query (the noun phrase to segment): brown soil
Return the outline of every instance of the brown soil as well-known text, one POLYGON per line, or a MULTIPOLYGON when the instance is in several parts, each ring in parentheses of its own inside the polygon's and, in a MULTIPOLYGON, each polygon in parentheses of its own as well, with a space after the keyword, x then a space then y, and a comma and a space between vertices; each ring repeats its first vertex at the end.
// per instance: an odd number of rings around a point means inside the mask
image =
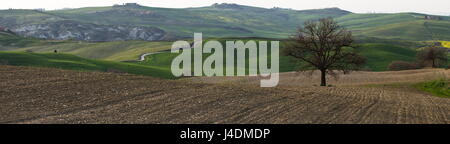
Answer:
POLYGON ((275 88, 261 88, 256 85, 260 82, 249 77, 229 78, 193 78, 178 80, 168 80, 134 75, 93 72, 82 72, 43 68, 0 66, 0 123, 450 123, 450 99, 436 97, 425 93, 410 89, 379 86, 371 87, 363 86, 367 84, 404 83, 411 83, 450 76, 448 71, 436 69, 396 72, 360 72, 342 77, 337 81, 330 80, 334 87, 320 87, 312 86, 316 76, 304 76, 291 73, 282 74, 280 86, 275 88))

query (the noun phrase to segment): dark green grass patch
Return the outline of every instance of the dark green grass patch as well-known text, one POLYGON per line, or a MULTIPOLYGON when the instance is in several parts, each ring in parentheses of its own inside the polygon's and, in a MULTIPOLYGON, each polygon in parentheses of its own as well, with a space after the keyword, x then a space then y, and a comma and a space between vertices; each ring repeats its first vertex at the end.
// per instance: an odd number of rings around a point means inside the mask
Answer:
POLYGON ((450 98, 450 79, 439 79, 441 80, 437 80, 428 82, 420 83, 413 86, 418 89, 432 94, 441 97, 450 98))
POLYGON ((133 74, 144 75, 148 76, 164 78, 169 79, 173 79, 172 72, 171 74, 170 69, 154 66, 142 65, 133 63, 117 62, 98 60, 87 59, 67 54, 41 53, 12 52, 0 52, 0 61, 4 64, 18 66, 26 66, 47 67, 65 69, 73 70, 92 71, 115 71, 133 74))

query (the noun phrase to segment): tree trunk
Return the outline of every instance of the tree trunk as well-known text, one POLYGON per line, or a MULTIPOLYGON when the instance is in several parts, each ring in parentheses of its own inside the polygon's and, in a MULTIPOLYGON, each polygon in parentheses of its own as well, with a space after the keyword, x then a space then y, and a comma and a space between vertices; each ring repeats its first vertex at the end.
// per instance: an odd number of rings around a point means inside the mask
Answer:
POLYGON ((326 86, 326 70, 320 70, 321 72, 321 85, 319 86, 326 86))
POLYGON ((432 61, 432 68, 435 68, 436 67, 434 58, 432 61))

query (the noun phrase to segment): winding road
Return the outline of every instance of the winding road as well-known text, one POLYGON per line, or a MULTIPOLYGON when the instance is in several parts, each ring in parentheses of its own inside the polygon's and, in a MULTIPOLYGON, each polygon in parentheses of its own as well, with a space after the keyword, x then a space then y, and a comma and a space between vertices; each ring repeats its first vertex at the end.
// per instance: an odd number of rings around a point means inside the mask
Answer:
MULTIPOLYGON (((159 51, 157 52, 145 53, 141 55, 139 61, 144 61, 146 56, 153 55, 153 54, 157 54, 165 52, 170 52, 170 48, 169 50, 159 51)), ((190 48, 180 48, 184 50, 185 49, 192 49, 190 48)))
POLYGON ((161 52, 154 52, 150 53, 145 53, 141 55, 139 61, 144 61, 146 56, 153 55, 154 54, 163 53, 161 52))

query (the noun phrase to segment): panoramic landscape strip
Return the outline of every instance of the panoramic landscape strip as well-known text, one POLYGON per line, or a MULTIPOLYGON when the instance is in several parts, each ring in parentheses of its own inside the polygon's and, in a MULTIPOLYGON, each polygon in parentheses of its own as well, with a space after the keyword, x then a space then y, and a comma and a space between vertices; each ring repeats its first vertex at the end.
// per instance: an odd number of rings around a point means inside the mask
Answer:
MULTIPOLYGON (((450 47, 450 16, 419 11, 405 12, 395 9, 391 13, 355 12, 335 7, 328 8, 312 7, 308 9, 296 9, 297 3, 287 0, 293 8, 286 8, 261 6, 256 1, 255 6, 231 3, 213 3, 201 6, 194 5, 181 8, 171 8, 154 5, 123 2, 119 4, 81 6, 77 8, 33 9, 18 7, 0 9, 0 123, 5 124, 450 124, 450 73, 449 69, 450 47)), ((198 2, 185 2, 192 5, 198 2)))

